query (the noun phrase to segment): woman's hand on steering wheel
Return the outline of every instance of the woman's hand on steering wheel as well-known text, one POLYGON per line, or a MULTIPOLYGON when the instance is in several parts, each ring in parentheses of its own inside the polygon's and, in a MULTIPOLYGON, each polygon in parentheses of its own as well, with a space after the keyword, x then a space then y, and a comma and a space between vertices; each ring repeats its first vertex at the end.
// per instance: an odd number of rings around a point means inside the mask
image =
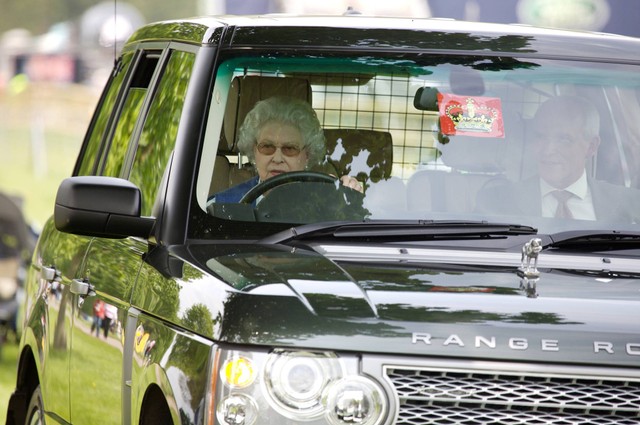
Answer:
POLYGON ((341 181, 342 185, 349 188, 357 191, 361 193, 363 193, 363 187, 362 183, 355 178, 346 174, 338 179, 341 181))

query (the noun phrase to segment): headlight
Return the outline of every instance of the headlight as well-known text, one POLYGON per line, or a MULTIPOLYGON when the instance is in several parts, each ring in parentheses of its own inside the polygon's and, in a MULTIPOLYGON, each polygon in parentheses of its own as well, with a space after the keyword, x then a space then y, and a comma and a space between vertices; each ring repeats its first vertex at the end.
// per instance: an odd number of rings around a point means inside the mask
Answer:
POLYGON ((250 397, 243 394, 234 394, 232 393, 220 401, 217 408, 216 415, 219 422, 223 424, 246 425, 251 425, 255 423, 258 415, 258 410, 254 400, 250 397))
POLYGON ((307 425, 379 425, 384 424, 390 411, 387 398, 381 387, 373 380, 360 374, 360 359, 355 356, 340 356, 331 352, 296 351, 279 349, 269 353, 257 351, 234 351, 221 348, 213 351, 211 381, 210 403, 207 425, 213 425, 216 418, 216 424, 241 425, 294 425, 303 423, 307 425))
POLYGON ((322 403, 322 395, 329 384, 341 378, 344 374, 343 368, 335 355, 328 353, 290 352, 276 351, 270 355, 265 366, 264 379, 267 394, 271 399, 276 409, 284 416, 300 420, 307 420, 319 417, 325 412, 322 403))
POLYGON ((385 398, 382 390, 376 383, 369 379, 361 376, 350 376, 340 380, 329 387, 326 393, 326 397, 323 404, 327 406, 326 416, 330 423, 334 425, 352 424, 367 425, 378 425, 382 420, 386 412, 386 407, 385 398))

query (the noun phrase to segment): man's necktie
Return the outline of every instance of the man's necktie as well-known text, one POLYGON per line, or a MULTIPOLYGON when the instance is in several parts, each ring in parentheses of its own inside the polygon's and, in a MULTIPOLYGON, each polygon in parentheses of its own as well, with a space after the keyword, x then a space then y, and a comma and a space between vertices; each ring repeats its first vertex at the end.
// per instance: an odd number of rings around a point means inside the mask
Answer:
POLYGON ((558 205, 555 214, 555 218, 568 218, 570 219, 574 217, 568 207, 567 202, 570 198, 574 196, 571 192, 564 190, 557 190, 550 193, 557 199, 558 205))

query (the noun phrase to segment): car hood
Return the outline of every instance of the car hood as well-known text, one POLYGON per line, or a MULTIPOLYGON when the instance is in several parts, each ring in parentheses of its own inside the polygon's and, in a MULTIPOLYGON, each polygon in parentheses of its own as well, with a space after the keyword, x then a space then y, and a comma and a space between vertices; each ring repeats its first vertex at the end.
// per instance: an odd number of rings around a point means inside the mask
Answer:
MULTIPOLYGON (((640 276, 629 273, 580 269, 540 267, 538 277, 526 278, 518 272, 519 254, 495 262, 495 253, 486 252, 484 256, 475 251, 465 260, 464 252, 449 250, 453 261, 431 260, 426 250, 422 255, 400 259, 364 253, 353 247, 341 247, 360 255, 349 257, 332 255, 316 247, 306 249, 269 245, 227 245, 223 247, 194 247, 190 250, 195 260, 210 273, 232 287, 225 302, 217 339, 228 342, 300 347, 391 354, 546 361, 608 364, 637 366, 640 352, 640 276)), ((586 264, 577 255, 575 264, 586 264)))

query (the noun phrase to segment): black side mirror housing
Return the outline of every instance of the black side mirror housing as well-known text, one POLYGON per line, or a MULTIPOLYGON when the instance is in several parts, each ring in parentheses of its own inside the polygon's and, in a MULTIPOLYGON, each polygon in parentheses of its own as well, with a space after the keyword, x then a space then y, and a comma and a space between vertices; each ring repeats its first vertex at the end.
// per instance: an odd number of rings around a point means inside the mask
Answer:
POLYGON ((79 235, 110 238, 122 238, 130 236, 149 238, 153 230, 155 223, 154 217, 141 217, 141 191, 137 186, 127 180, 112 177, 98 176, 75 176, 65 179, 59 186, 56 198, 54 212, 54 220, 56 228, 60 231, 79 235))

